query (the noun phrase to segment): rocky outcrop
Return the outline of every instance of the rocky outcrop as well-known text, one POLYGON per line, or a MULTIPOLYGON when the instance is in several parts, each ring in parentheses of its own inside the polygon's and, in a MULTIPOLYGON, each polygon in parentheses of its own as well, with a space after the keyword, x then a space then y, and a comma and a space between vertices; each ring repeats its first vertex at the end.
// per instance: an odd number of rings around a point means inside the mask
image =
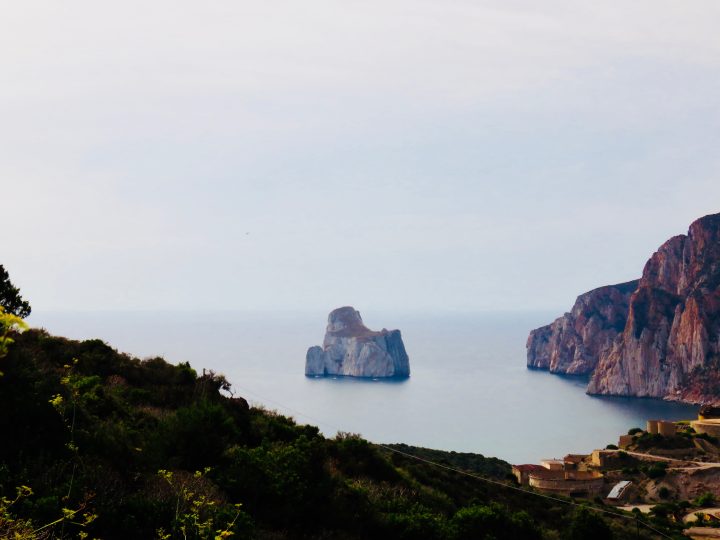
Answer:
POLYGON ((720 402, 720 385, 709 382, 720 380, 717 374, 720 362, 720 213, 699 219, 691 225, 688 234, 671 238, 650 258, 625 307, 625 299, 617 302, 618 314, 627 309, 626 323, 614 338, 608 330, 592 330, 571 312, 549 326, 533 331, 528 341, 528 365, 565 373, 586 373, 591 375, 587 392, 594 394, 654 397, 694 402, 720 402))
POLYGON ((528 356, 528 367, 548 370, 554 373, 577 375, 586 375, 593 372, 601 355, 611 347, 615 339, 624 329, 628 316, 629 298, 639 282, 635 280, 627 283, 602 287, 583 294, 578 297, 571 311, 558 318, 551 324, 532 331, 527 342, 528 356))
POLYGON ((399 330, 371 331, 363 323, 360 313, 351 307, 342 307, 332 311, 329 315, 323 346, 315 346, 307 349, 305 374, 309 376, 320 376, 327 375, 380 378, 387 377, 406 378, 410 375, 409 360, 399 330))

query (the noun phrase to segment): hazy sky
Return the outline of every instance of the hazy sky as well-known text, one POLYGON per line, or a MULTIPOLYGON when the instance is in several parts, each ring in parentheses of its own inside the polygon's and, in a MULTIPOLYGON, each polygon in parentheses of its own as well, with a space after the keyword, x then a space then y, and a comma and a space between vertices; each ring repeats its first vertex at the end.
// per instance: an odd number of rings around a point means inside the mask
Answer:
POLYGON ((327 309, 351 303, 359 309, 568 309, 577 294, 594 287, 638 277, 648 256, 669 236, 685 232, 693 218, 720 211, 720 3, 716 1, 455 1, 451 0, 273 1, 0 1, 0 165, 4 229, 1 261, 36 309, 327 309))

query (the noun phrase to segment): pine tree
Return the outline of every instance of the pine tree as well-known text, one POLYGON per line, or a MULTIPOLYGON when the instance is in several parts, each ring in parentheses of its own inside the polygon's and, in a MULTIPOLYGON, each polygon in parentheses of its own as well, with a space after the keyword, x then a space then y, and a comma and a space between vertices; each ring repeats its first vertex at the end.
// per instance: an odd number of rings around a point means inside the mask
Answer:
POLYGON ((20 290, 11 283, 9 276, 3 265, 0 265, 0 305, 4 308, 5 312, 17 316, 21 318, 25 318, 31 314, 31 308, 29 302, 23 300, 20 294, 20 290))

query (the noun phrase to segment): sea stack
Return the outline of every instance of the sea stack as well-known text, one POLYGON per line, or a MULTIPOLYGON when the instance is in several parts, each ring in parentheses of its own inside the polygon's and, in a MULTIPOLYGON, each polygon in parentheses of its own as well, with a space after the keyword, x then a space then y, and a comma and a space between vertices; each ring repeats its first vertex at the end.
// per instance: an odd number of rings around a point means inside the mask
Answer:
POLYGON ((346 306, 334 310, 329 314, 326 332, 322 347, 318 346, 310 347, 307 352, 305 372, 306 376, 344 376, 374 378, 408 378, 410 373, 409 359, 399 330, 390 330, 372 331, 365 326, 359 312, 352 307, 346 306))

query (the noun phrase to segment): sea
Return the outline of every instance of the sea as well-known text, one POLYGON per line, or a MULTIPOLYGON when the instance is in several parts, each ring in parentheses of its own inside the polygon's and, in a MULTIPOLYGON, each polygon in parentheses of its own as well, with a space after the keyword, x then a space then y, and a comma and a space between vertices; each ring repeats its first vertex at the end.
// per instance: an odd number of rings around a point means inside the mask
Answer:
POLYGON ((527 369, 525 343, 530 330, 551 321, 559 314, 535 312, 432 313, 375 311, 362 312, 365 324, 372 329, 400 329, 410 358, 411 376, 405 380, 377 380, 304 376, 306 348, 322 343, 328 312, 161 311, 85 312, 37 311, 28 320, 32 327, 45 327, 50 333, 78 339, 99 338, 118 350, 142 358, 161 356, 170 363, 189 362, 197 371, 210 370, 224 375, 232 385, 231 392, 253 404, 293 417, 299 423, 317 425, 329 438, 340 432, 356 433, 376 443, 398 443, 498 457, 515 464, 530 463, 571 453, 586 453, 613 443, 632 427, 643 427, 648 419, 685 420, 696 416, 697 407, 651 399, 589 396, 585 392, 586 380, 527 369))

